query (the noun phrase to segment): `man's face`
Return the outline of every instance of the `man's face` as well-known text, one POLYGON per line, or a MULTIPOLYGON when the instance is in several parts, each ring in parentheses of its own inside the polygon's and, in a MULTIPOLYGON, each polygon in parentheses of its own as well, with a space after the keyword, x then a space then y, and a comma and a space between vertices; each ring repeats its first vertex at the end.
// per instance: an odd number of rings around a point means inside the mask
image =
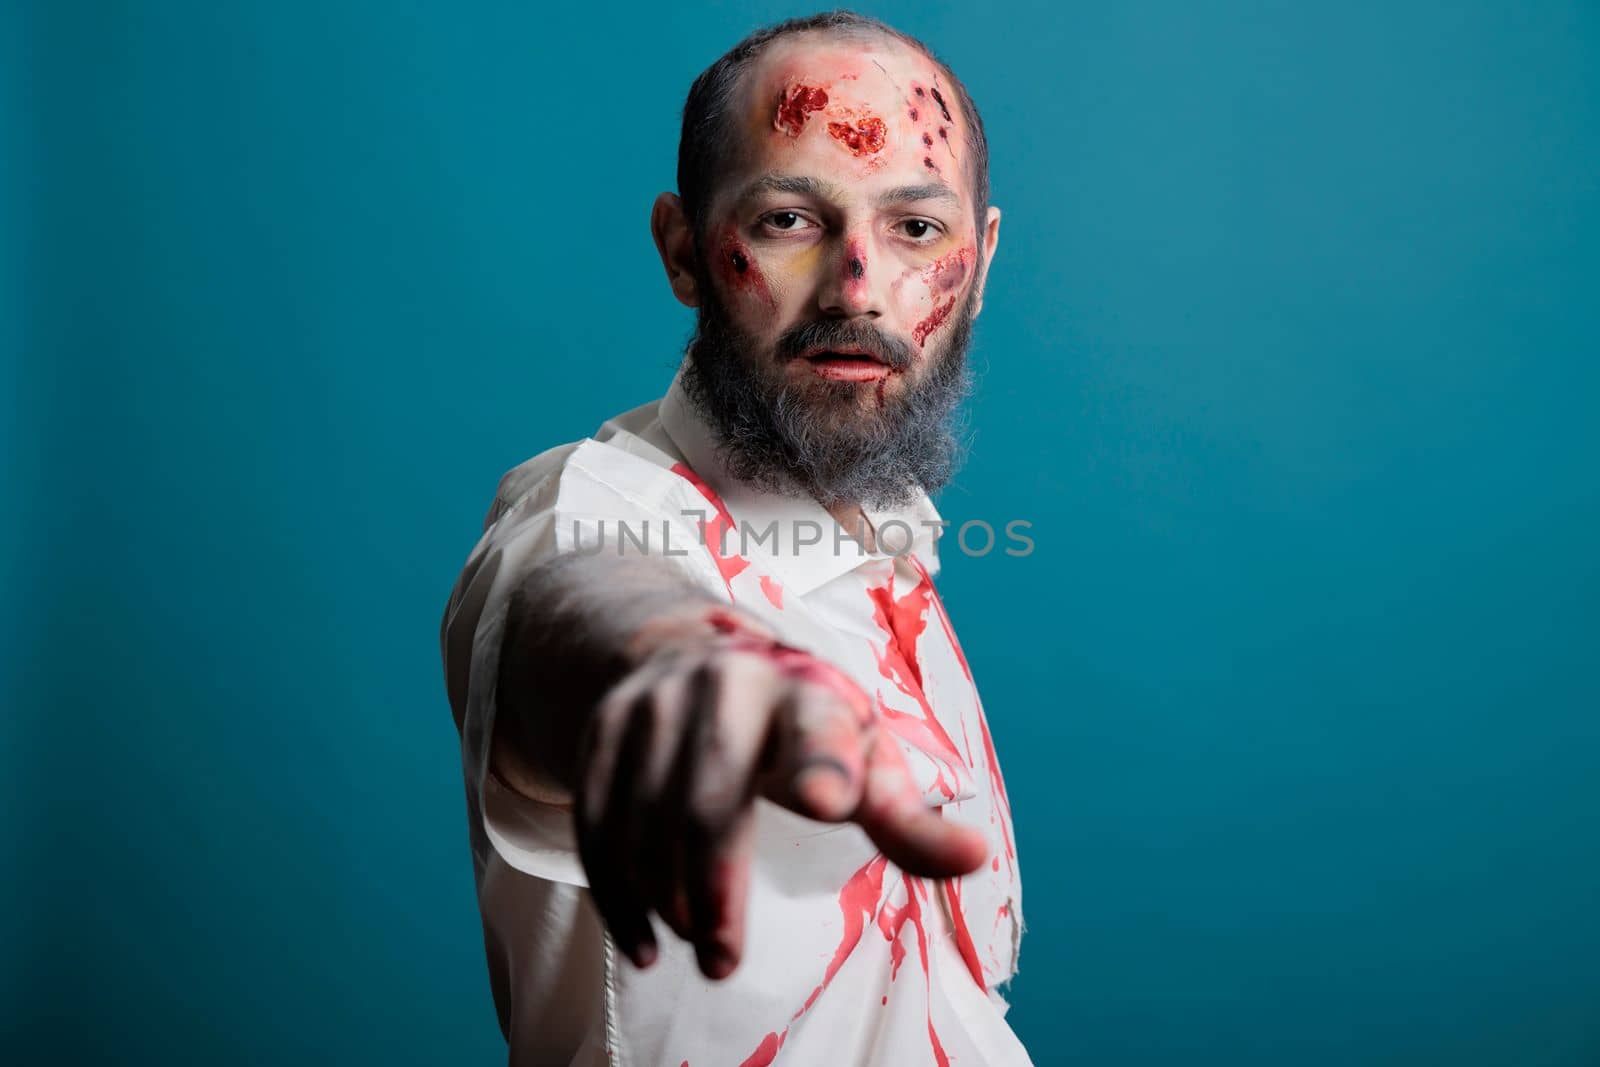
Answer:
POLYGON ((999 217, 994 209, 980 234, 971 197, 966 127, 947 80, 927 58, 895 45, 796 38, 774 44, 747 77, 738 114, 741 146, 728 173, 719 175, 698 246, 699 325, 692 353, 701 408, 745 408, 745 413, 709 412, 756 452, 763 434, 782 436, 749 466, 832 467, 788 472, 824 497, 890 500, 906 497, 910 483, 941 482, 954 459, 954 444, 944 424, 965 391, 964 355, 999 217), (806 442, 825 455, 805 457, 793 454, 806 442))

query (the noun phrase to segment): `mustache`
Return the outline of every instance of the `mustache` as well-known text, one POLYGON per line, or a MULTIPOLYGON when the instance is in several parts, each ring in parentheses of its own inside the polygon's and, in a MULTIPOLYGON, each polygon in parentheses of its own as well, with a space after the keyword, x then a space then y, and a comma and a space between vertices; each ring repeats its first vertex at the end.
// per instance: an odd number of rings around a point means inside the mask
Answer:
POLYGON ((870 352, 892 369, 903 370, 912 364, 915 355, 908 342, 886 335, 865 321, 834 319, 809 321, 793 327, 780 336, 775 345, 775 354, 780 362, 787 362, 815 349, 859 348, 870 352))

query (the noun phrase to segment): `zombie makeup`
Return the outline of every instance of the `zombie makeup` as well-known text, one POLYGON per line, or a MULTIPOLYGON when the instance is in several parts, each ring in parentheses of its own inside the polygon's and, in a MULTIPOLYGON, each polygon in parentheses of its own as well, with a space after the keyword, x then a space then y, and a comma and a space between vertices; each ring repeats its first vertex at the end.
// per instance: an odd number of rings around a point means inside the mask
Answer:
POLYGON ((827 106, 829 98, 825 90, 815 86, 800 84, 787 88, 779 97, 773 121, 773 128, 792 137, 797 137, 803 132, 809 113, 820 110, 827 106))
POLYGON ((749 245, 739 237, 733 225, 722 228, 718 247, 716 263, 718 271, 727 289, 732 293, 754 299, 769 310, 776 310, 777 304, 764 275, 749 245))
POLYGON ((871 170, 883 165, 881 154, 890 143, 891 127, 874 107, 861 99, 861 93, 841 84, 860 80, 859 62, 852 59, 834 63, 828 74, 822 76, 791 73, 777 93, 772 112, 771 127, 777 137, 791 141, 798 139, 806 132, 811 114, 820 111, 826 134, 837 146, 871 170))
POLYGON ((890 499, 944 483, 958 459, 951 418, 968 384, 963 355, 970 336, 979 255, 970 209, 960 199, 958 146, 965 143, 937 71, 917 57, 847 48, 776 51, 754 77, 742 118, 747 148, 707 237, 706 290, 691 351, 695 398, 727 441, 739 467, 768 488, 799 485, 821 500, 890 499))
POLYGON ((935 302, 934 310, 913 328, 913 339, 919 347, 924 347, 929 336, 942 325, 953 309, 958 298, 956 294, 968 275, 976 254, 975 247, 965 246, 944 256, 923 268, 920 274, 935 302))
POLYGON ((906 113, 912 125, 915 139, 922 147, 921 165, 930 173, 943 177, 952 164, 958 162, 955 145, 950 135, 956 123, 936 80, 931 85, 913 79, 908 85, 906 113))

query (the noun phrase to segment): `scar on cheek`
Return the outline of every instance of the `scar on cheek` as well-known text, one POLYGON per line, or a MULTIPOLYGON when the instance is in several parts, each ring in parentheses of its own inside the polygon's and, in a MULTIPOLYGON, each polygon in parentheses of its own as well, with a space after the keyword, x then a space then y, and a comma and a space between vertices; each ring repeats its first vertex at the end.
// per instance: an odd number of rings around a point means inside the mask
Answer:
POLYGON ((828 134, 847 148, 853 155, 860 156, 876 153, 882 149, 886 141, 886 126, 882 119, 874 116, 856 121, 853 125, 841 122, 828 122, 828 134))
POLYGON ((939 107, 942 114, 947 122, 953 121, 951 114, 945 103, 945 101, 936 87, 931 90, 933 98, 939 107))
POLYGON ((941 173, 931 157, 926 157, 925 155, 923 162, 925 167, 937 174, 941 173))
POLYGON ((775 129, 797 138, 803 130, 807 119, 807 113, 820 110, 828 104, 828 94, 821 88, 803 85, 797 85, 780 94, 773 122, 775 129))

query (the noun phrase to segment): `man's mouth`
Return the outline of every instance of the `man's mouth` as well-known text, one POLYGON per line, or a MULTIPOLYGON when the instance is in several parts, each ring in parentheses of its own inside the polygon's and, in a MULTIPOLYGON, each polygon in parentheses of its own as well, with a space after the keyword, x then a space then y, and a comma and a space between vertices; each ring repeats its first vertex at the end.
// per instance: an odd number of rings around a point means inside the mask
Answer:
POLYGON ((879 355, 869 350, 852 346, 845 346, 837 349, 818 349, 805 353, 802 357, 817 376, 833 380, 858 382, 877 381, 893 373, 893 368, 879 355))

